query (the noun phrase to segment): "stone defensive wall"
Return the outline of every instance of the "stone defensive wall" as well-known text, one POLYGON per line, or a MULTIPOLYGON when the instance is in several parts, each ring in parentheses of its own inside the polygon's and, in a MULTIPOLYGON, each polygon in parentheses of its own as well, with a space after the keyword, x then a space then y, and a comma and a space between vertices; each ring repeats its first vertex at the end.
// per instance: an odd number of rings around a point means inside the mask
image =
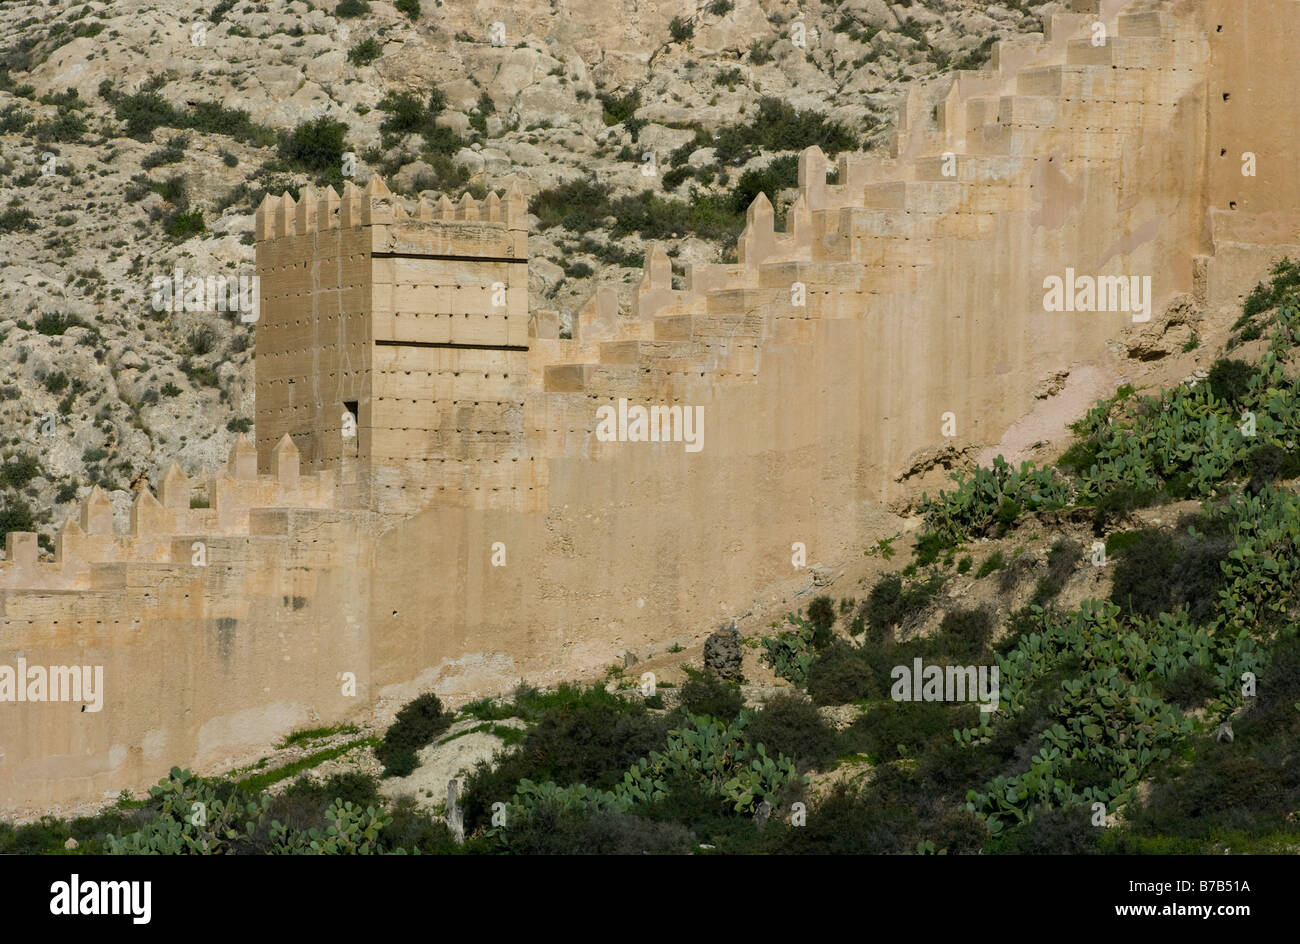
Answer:
POLYGON ((722 619, 772 607, 769 589, 793 576, 793 544, 805 545, 808 564, 834 565, 864 542, 884 505, 909 494, 918 457, 994 446, 1038 404, 1044 381, 1067 372, 1089 400, 1114 392, 1085 386, 1114 343, 1187 296, 1225 318, 1273 260, 1300 253, 1300 196, 1294 167, 1300 87, 1295 0, 1075 0, 1036 36, 1001 43, 985 71, 950 73, 907 94, 889 152, 841 155, 834 170, 816 147, 801 154, 798 195, 778 232, 767 196, 751 205, 735 263, 695 266, 676 287, 667 253, 653 247, 630 310, 602 290, 580 311, 570 340, 551 313, 527 311, 527 200, 517 184, 502 197, 406 204, 380 182, 266 200, 257 215, 257 264, 263 290, 256 353, 256 445, 242 440, 203 491, 211 507, 191 508, 191 483, 173 466, 157 495, 139 493, 127 534, 114 534, 106 496, 94 490, 63 529, 52 563, 39 560, 34 534, 9 535, 0 588, 0 812, 95 799, 152 783, 175 763, 205 772, 254 759, 290 729, 369 716, 427 689, 456 701, 528 680, 543 683, 600 670, 626 650, 709 629, 722 619), (103 666, 102 703, 4 700, 4 666, 103 666), (1102 287, 1057 311, 1046 300, 1051 278, 1102 287), (637 416, 654 411, 653 438, 637 416))

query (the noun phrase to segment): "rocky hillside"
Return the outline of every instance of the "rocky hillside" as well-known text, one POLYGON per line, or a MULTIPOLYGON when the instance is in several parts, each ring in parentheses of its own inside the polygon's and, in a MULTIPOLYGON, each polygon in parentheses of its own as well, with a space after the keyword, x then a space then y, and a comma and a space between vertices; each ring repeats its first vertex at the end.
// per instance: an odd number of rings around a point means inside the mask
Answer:
POLYGON ((253 324, 205 299, 180 311, 156 310, 155 279, 252 274, 254 209, 264 194, 381 174, 406 198, 498 190, 520 179, 535 214, 529 305, 559 310, 565 323, 599 285, 615 283, 626 306, 649 240, 670 239, 675 267, 727 257, 752 195, 763 189, 776 199, 795 182, 795 151, 815 142, 829 152, 870 147, 886 133, 900 89, 933 73, 983 64, 997 37, 1042 30, 1040 17, 1063 4, 1030 0, 873 0, 798 4, 781 0, 702 0, 698 5, 640 0, 554 0, 521 4, 424 0, 263 3, 221 0, 202 9, 171 1, 0 4, 0 355, 9 369, 0 386, 0 530, 39 530, 44 549, 71 507, 96 482, 109 491, 124 525, 133 486, 155 481, 174 458, 191 474, 213 469, 253 418, 253 324))

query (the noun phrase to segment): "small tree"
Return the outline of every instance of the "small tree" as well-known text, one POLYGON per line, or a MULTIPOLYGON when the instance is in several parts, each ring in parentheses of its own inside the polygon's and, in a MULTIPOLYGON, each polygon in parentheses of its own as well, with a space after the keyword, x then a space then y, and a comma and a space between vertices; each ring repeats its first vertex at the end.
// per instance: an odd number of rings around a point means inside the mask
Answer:
POLYGON ((832 639, 832 630, 836 617, 833 601, 827 596, 819 596, 811 601, 808 610, 808 619, 814 628, 813 641, 814 648, 820 650, 830 643, 832 639))

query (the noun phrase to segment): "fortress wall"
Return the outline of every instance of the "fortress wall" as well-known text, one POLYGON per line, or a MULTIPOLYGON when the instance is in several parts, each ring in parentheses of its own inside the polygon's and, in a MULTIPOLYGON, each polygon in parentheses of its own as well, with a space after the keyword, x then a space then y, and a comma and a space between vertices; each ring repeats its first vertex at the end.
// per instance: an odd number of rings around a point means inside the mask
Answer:
POLYGON ((1295 56, 1300 30, 1296 4, 1287 0, 1204 0, 1204 22, 1212 50, 1207 88, 1208 176, 1204 197, 1206 209, 1204 241, 1213 244, 1214 261, 1210 269, 1210 296, 1217 303, 1239 305, 1265 268, 1287 254, 1293 261, 1300 258, 1300 174, 1295 171, 1296 154, 1300 154, 1300 125, 1292 118, 1300 109, 1300 64, 1295 56), (1243 175, 1247 152, 1255 156, 1254 176, 1243 175))
POLYGON ((861 442, 831 435, 856 423, 854 398, 832 392, 861 368, 858 347, 832 340, 855 330, 851 323, 826 323, 824 330, 839 356, 824 363, 793 344, 767 353, 757 382, 725 392, 666 382, 637 400, 704 407, 704 446, 700 453, 687 453, 682 443, 598 443, 593 436, 596 408, 610 400, 578 393, 547 396, 548 426, 569 429, 569 456, 548 459, 548 513, 524 515, 435 507, 394 525, 377 539, 374 601, 376 682, 383 691, 412 692, 433 685, 448 695, 496 690, 524 676, 540 682, 606 666, 624 651, 720 621, 750 608, 755 587, 792 575, 791 543, 806 542, 809 563, 831 562, 862 532, 868 508, 855 501, 861 442), (506 543, 507 566, 491 567, 493 541, 506 543), (396 618, 385 600, 412 599, 396 618), (829 451, 818 442, 837 441, 829 451))
MULTIPOLYGON (((749 252, 765 245, 774 256, 823 261, 764 264, 740 279, 716 266, 692 271, 692 285, 719 286, 705 297, 660 285, 648 260, 639 315, 706 309, 721 328, 710 342, 704 317, 680 316, 681 330, 656 318, 655 335, 684 338, 683 350, 632 341, 602 342, 595 358, 545 370, 546 394, 525 404, 548 443, 547 514, 510 520, 436 507, 391 528, 377 546, 376 616, 399 621, 376 637, 376 681, 384 691, 482 691, 524 675, 541 680, 601 668, 623 651, 664 638, 670 627, 707 625, 751 606, 753 589, 790 575, 790 542, 806 541, 810 563, 835 561, 861 538, 872 505, 903 494, 894 476, 913 453, 945 445, 939 429, 944 411, 957 414, 956 446, 994 442, 1032 407, 1041 380, 1105 355, 1106 343, 1132 324, 1130 312, 1046 312, 1043 304, 1045 275, 1149 275, 1154 318, 1175 295, 1194 289, 1193 254, 1200 250, 1204 96, 1202 86, 1144 70, 1140 76, 1081 85, 1065 119, 1033 126, 1033 102, 1003 98, 997 106, 1009 165, 1021 168, 1022 180, 962 188, 956 203, 938 187, 868 191, 865 211, 791 212, 793 234, 748 233, 749 252), (678 444, 598 443, 594 435, 597 408, 621 397, 638 402, 705 406, 705 448, 689 455, 678 444), (750 356, 751 369, 722 380, 741 344, 716 343, 753 312, 765 337, 750 356), (412 585, 422 601, 408 620, 377 609, 412 585), (804 309, 790 307, 789 286, 804 280, 810 300, 804 309), (1118 120, 1113 100, 1117 86, 1136 98, 1118 120), (507 567, 489 566, 495 539, 508 546, 507 567), (1115 129, 1125 121, 1146 133, 1123 139, 1115 129), (429 626, 424 613, 444 614, 429 626)), ((1184 44, 1168 70, 1195 68, 1206 49, 1184 44)), ((804 188, 803 205, 830 204, 831 198, 804 188)), ((861 202, 848 187, 834 198, 861 202)))
MULTIPOLYGON (((1258 142, 1258 154, 1287 154, 1293 133, 1267 105, 1221 111, 1217 83, 1255 82, 1260 43, 1296 94, 1274 18, 1281 0, 1249 0, 1240 39, 1197 38, 1197 15, 1229 9, 1215 0, 1168 0, 1161 9, 1182 11, 1178 23, 1137 17, 1100 53, 1058 32, 1051 41, 1056 66, 968 79, 910 100, 897 158, 846 160, 839 187, 826 187, 819 152, 801 159, 802 192, 780 234, 763 197, 751 210, 738 264, 695 268, 676 291, 662 249, 651 250, 630 320, 600 296, 584 309, 574 341, 532 336, 514 284, 505 311, 483 307, 483 285, 525 276, 526 235, 517 187, 502 201, 421 204, 412 221, 379 183, 335 197, 266 202, 257 217, 264 317, 258 328, 258 450, 237 449, 225 474, 211 481, 212 509, 189 509, 189 484, 169 474, 158 500, 140 498, 131 535, 114 535, 101 493, 64 532, 55 564, 37 561, 34 536, 16 535, 0 577, 0 665, 24 652, 34 664, 104 664, 109 703, 93 716, 68 705, 1 705, 0 807, 32 806, 146 786, 175 762, 210 769, 247 759, 292 728, 334 721, 431 688, 452 699, 504 689, 523 676, 541 683, 600 669, 631 649, 698 631, 756 607, 776 620, 787 610, 761 590, 793 575, 791 543, 804 542, 809 564, 834 565, 861 543, 886 502, 905 494, 897 476, 923 451, 994 444, 1033 404, 1042 380, 1099 360, 1132 322, 1129 312, 1045 312, 1045 275, 1150 275, 1153 319, 1177 294, 1200 290, 1200 271, 1225 292, 1272 239, 1288 240, 1296 184, 1265 160, 1258 179, 1239 181, 1218 167, 1216 135, 1258 142), (682 443, 598 442, 597 408, 631 403, 703 407, 703 450, 689 454, 682 443), (351 397, 360 401, 355 489, 333 490, 337 470, 348 481, 335 407, 351 397), (946 149, 958 157, 958 178, 944 179, 934 160, 946 149), (1249 195, 1251 213, 1221 211, 1237 186, 1249 195), (192 542, 207 533, 208 567, 191 564, 192 542), (304 449, 304 468, 328 473, 301 477, 286 432, 304 449), (342 697, 338 673, 356 672, 357 698, 342 697), (941 436, 942 414, 955 413, 956 437, 941 436), (793 281, 805 283, 808 305, 792 305, 793 281), (504 544, 505 566, 492 567, 494 542, 504 544), (425 505, 410 518, 378 512, 425 505), (932 128, 930 100, 943 102, 932 128)), ((1043 62, 1042 50, 1018 49, 1005 61, 1043 62)))
POLYGON ((95 713, 73 702, 4 703, 3 758, 0 762, 0 810, 116 796, 121 789, 147 787, 175 764, 213 771, 247 759, 290 729, 333 722, 367 712, 370 702, 366 600, 369 565, 364 515, 329 511, 254 511, 253 535, 206 538, 207 566, 193 566, 190 539, 175 540, 170 563, 112 563, 96 569, 101 589, 39 592, 0 591, 0 665, 16 666, 20 656, 31 665, 103 666, 103 707, 95 713), (341 672, 354 672, 359 680, 356 697, 343 697, 341 672))

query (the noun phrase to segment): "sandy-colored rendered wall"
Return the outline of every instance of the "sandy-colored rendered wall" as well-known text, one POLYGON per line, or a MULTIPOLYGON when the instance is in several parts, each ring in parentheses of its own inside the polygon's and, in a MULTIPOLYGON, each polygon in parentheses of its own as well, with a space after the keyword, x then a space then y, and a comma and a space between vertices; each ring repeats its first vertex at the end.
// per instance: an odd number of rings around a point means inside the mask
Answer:
POLYGON ((809 564, 834 564, 861 542, 881 504, 906 494, 900 475, 922 454, 998 443, 1050 377, 1089 366, 1133 322, 1131 312, 1046 312, 1043 279, 1055 275, 1151 277, 1153 319, 1183 292, 1232 298, 1259 274, 1255 263, 1295 238, 1296 183, 1284 173, 1300 79, 1286 55, 1291 32, 1285 0, 1080 0, 1050 20, 1042 41, 1004 44, 987 72, 958 74, 909 93, 890 155, 844 155, 835 187, 816 148, 801 156, 801 194, 777 233, 766 197, 754 202, 735 264, 698 267, 674 290, 668 256, 653 249, 629 319, 600 294, 581 313, 575 339, 563 339, 521 304, 527 254, 521 193, 406 211, 382 184, 265 203, 257 222, 263 297, 257 342, 257 450, 241 444, 212 488, 214 508, 191 510, 179 479, 139 502, 132 535, 114 535, 103 494, 91 494, 52 564, 37 561, 33 535, 16 535, 0 575, 0 663, 104 663, 110 700, 95 717, 67 705, 0 704, 0 810, 82 800, 146 785, 176 763, 214 771, 305 723, 330 723, 429 688, 453 698, 598 670, 629 648, 698 630, 766 603, 765 588, 792 574, 792 543, 803 542, 809 564), (598 441, 597 409, 630 403, 702 408, 702 444, 598 441), (360 402, 356 458, 350 467, 335 410, 348 399, 360 402), (1256 152, 1260 176, 1239 181, 1218 151, 1256 152), (1099 15, 1109 26, 1105 47, 1087 40, 1099 15), (508 285, 506 306, 483 302, 495 283, 508 285), (192 564, 194 540, 209 547, 208 567, 192 564), (342 695, 344 672, 356 673, 357 695, 342 695))
POLYGON ((1201 17, 1213 51, 1207 91, 1208 164, 1206 238, 1212 240, 1215 260, 1210 289, 1213 300, 1236 303, 1251 289, 1264 267, 1284 256, 1300 260, 1300 174, 1296 170, 1296 157, 1300 152, 1300 122, 1294 119, 1300 107, 1300 62, 1294 53, 1300 40, 1300 6, 1288 0, 1209 0, 1201 17))
POLYGON ((39 561, 33 535, 11 535, 0 583, 0 666, 88 666, 103 673, 98 700, 81 691, 79 701, 0 702, 0 811, 106 798, 151 783, 175 763, 216 770, 243 760, 285 730, 366 712, 370 703, 367 586, 371 567, 368 513, 335 510, 332 476, 300 475, 294 448, 286 439, 274 457, 275 475, 256 476, 254 447, 244 439, 232 453, 230 465, 206 486, 213 507, 190 510, 190 484, 173 465, 157 499, 145 489, 136 500, 129 534, 114 534, 108 498, 96 488, 83 504, 82 515, 64 526, 54 562, 39 561), (344 692, 346 672, 359 680, 355 697, 344 692))
POLYGON ((258 448, 263 472, 269 468, 271 450, 288 433, 301 453, 305 470, 334 470, 346 492, 356 500, 370 434, 370 335, 372 287, 370 229, 346 224, 361 223, 361 193, 350 183, 341 198, 329 187, 319 196, 305 192, 297 204, 286 194, 273 213, 260 211, 258 223, 257 268, 262 292, 257 333, 259 339, 255 366, 258 448), (358 403, 355 436, 344 437, 345 403, 358 403))

